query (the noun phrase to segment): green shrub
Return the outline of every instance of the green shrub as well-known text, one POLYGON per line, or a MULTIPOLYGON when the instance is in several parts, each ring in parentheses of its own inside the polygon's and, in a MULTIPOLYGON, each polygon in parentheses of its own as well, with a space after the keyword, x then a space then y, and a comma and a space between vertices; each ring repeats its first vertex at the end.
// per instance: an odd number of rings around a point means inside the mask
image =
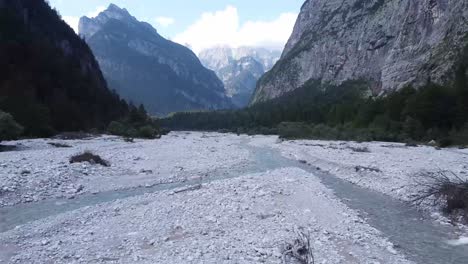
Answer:
POLYGON ((138 137, 142 138, 151 139, 155 138, 157 133, 156 129, 149 125, 141 127, 138 130, 138 137))
POLYGON ((445 213, 451 215, 456 215, 461 216, 463 220, 468 221, 468 181, 465 179, 452 172, 444 171, 440 171, 436 172, 424 172, 419 175, 421 178, 418 183, 424 188, 416 197, 412 202, 419 203, 428 202, 441 205, 443 208, 445 213))
POLYGON ((0 111, 0 142, 3 140, 12 140, 16 139, 21 135, 23 131, 23 127, 17 123, 11 115, 7 113, 0 111))
POLYGON ((453 140, 449 138, 444 138, 438 141, 438 147, 443 148, 445 148, 453 145, 453 140))
POLYGON ((103 159, 98 155, 93 154, 92 152, 86 151, 86 152, 72 156, 69 161, 71 163, 80 163, 87 162, 91 164, 99 164, 105 167, 110 167, 110 163, 107 161, 103 159))
POLYGON ((109 125, 107 131, 111 134, 113 135, 124 136, 127 134, 127 130, 123 124, 119 122, 115 121, 112 121, 109 125))
POLYGON ((297 122, 282 122, 278 127, 278 132, 280 137, 283 138, 288 139, 307 138, 311 137, 313 133, 311 132, 310 127, 303 123, 297 122))
POLYGON ((452 131, 450 134, 450 139, 452 139, 454 144, 456 145, 463 146, 468 146, 468 123, 464 125, 463 128, 458 131, 452 131))

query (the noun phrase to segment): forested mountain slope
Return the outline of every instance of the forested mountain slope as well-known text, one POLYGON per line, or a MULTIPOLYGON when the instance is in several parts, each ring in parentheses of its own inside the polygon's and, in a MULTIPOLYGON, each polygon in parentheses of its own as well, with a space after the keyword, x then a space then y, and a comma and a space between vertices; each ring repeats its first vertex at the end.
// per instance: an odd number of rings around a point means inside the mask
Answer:
POLYGON ((20 124, 24 126, 26 135, 37 136, 49 135, 54 131, 72 131, 106 127, 110 121, 121 118, 127 111, 127 104, 119 98, 117 94, 109 90, 98 65, 91 51, 85 42, 79 37, 74 32, 44 0, 0 0, 0 109, 11 114, 20 124))

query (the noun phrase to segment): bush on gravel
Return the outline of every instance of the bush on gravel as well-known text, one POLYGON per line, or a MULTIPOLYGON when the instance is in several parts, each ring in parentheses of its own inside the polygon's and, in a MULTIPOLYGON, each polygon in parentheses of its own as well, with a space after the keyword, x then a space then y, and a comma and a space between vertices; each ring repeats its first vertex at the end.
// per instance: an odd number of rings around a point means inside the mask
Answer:
POLYGON ((291 243, 287 243, 284 248, 282 252, 283 263, 287 263, 288 258, 297 260, 300 264, 314 264, 315 260, 312 248, 311 243, 310 233, 306 233, 301 230, 296 230, 297 238, 291 243))
POLYGON ((93 138, 93 135, 89 133, 81 132, 63 132, 58 134, 53 137, 54 139, 63 140, 88 140, 93 138))
POLYGON ((49 142, 48 144, 56 148, 70 148, 73 146, 69 146, 71 145, 55 142, 49 142))
POLYGON ((0 142, 3 140, 13 140, 19 138, 23 132, 23 127, 17 123, 11 115, 7 113, 0 111, 0 142))
POLYGON ((70 159, 70 163, 79 163, 88 162, 91 164, 99 164, 106 167, 110 167, 110 163, 107 161, 103 159, 98 155, 93 154, 92 152, 86 151, 86 152, 71 157, 70 159))
POLYGON ((445 171, 439 171, 437 172, 426 172, 421 175, 424 181, 418 183, 423 187, 423 191, 418 195, 414 202, 421 203, 427 201, 432 202, 441 206, 446 214, 462 217, 464 221, 468 221, 468 179, 463 179, 454 173, 445 171))
POLYGON ((113 135, 131 138, 156 139, 160 138, 161 135, 167 134, 166 130, 162 131, 156 119, 149 117, 143 105, 140 105, 138 108, 132 105, 129 105, 130 111, 129 115, 122 119, 118 121, 114 121, 110 123, 107 129, 107 132, 113 135))

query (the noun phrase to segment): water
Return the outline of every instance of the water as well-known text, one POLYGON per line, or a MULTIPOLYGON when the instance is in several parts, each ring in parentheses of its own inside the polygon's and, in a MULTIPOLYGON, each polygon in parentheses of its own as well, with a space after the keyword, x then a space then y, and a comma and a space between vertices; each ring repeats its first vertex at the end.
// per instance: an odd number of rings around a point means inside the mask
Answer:
POLYGON ((83 195, 71 200, 49 200, 31 204, 24 204, 0 209, 0 232, 6 231, 23 224, 50 216, 84 207, 143 194, 178 188, 185 186, 236 177, 248 173, 253 173, 287 167, 297 167, 310 172, 319 177, 326 186, 333 190, 338 197, 351 208, 358 210, 366 217, 368 223, 383 233, 390 241, 399 246, 401 251, 411 260, 417 263, 426 264, 434 264, 467 263, 468 255, 468 246, 453 247, 444 242, 452 238, 447 235, 454 233, 454 227, 439 225, 410 205, 377 192, 362 188, 324 172, 319 171, 314 167, 285 158, 273 149, 248 146, 246 141, 241 145, 250 150, 254 158, 247 166, 227 171, 213 171, 206 177, 200 180, 158 185, 150 188, 138 188, 127 190, 105 192, 94 195, 83 195))
POLYGON ((257 157, 256 160, 260 163, 267 169, 272 169, 282 167, 299 167, 319 177, 324 185, 333 190, 336 196, 338 197, 349 207, 363 213, 370 225, 379 230, 393 243, 399 247, 399 251, 403 252, 407 258, 417 263, 426 264, 452 264, 468 263, 468 246, 452 247, 445 242, 453 238, 448 235, 453 234, 456 229, 452 226, 443 226, 435 222, 429 217, 418 210, 409 204, 398 200, 384 194, 360 187, 349 182, 336 177, 328 173, 320 171, 315 167, 300 163, 283 157, 278 153, 270 149, 254 149, 253 151, 257 157))

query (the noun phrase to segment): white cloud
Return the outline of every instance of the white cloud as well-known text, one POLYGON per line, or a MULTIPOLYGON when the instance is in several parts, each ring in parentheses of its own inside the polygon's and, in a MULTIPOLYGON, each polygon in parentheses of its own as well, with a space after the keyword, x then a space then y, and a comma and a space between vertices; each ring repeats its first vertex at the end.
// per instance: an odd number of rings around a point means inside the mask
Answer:
POLYGON ((79 17, 69 16, 64 16, 62 17, 65 22, 77 33, 78 33, 79 17))
MULTIPOLYGON (((74 16, 63 16, 63 20, 77 33, 78 33, 78 29, 79 21, 80 17, 74 16)), ((96 9, 86 14, 87 17, 93 18, 99 15, 102 11, 106 10, 106 7, 104 6, 98 6, 96 9)))
POLYGON ((86 16, 92 18, 94 18, 100 14, 98 13, 100 13, 106 10, 106 7, 104 6, 99 6, 93 11, 89 12, 86 16))
POLYGON ((225 45, 234 47, 245 46, 260 46, 282 48, 291 34, 298 14, 294 13, 283 13, 277 19, 270 21, 248 21, 241 24, 237 8, 233 6, 228 6, 223 10, 212 13, 208 12, 203 14, 195 23, 190 26, 183 32, 175 36, 174 41, 186 45, 190 45, 197 54, 201 50, 215 46, 225 45))
POLYGON ((163 27, 167 27, 175 23, 175 19, 171 17, 164 17, 162 16, 160 17, 155 18, 156 23, 161 26, 163 27))

